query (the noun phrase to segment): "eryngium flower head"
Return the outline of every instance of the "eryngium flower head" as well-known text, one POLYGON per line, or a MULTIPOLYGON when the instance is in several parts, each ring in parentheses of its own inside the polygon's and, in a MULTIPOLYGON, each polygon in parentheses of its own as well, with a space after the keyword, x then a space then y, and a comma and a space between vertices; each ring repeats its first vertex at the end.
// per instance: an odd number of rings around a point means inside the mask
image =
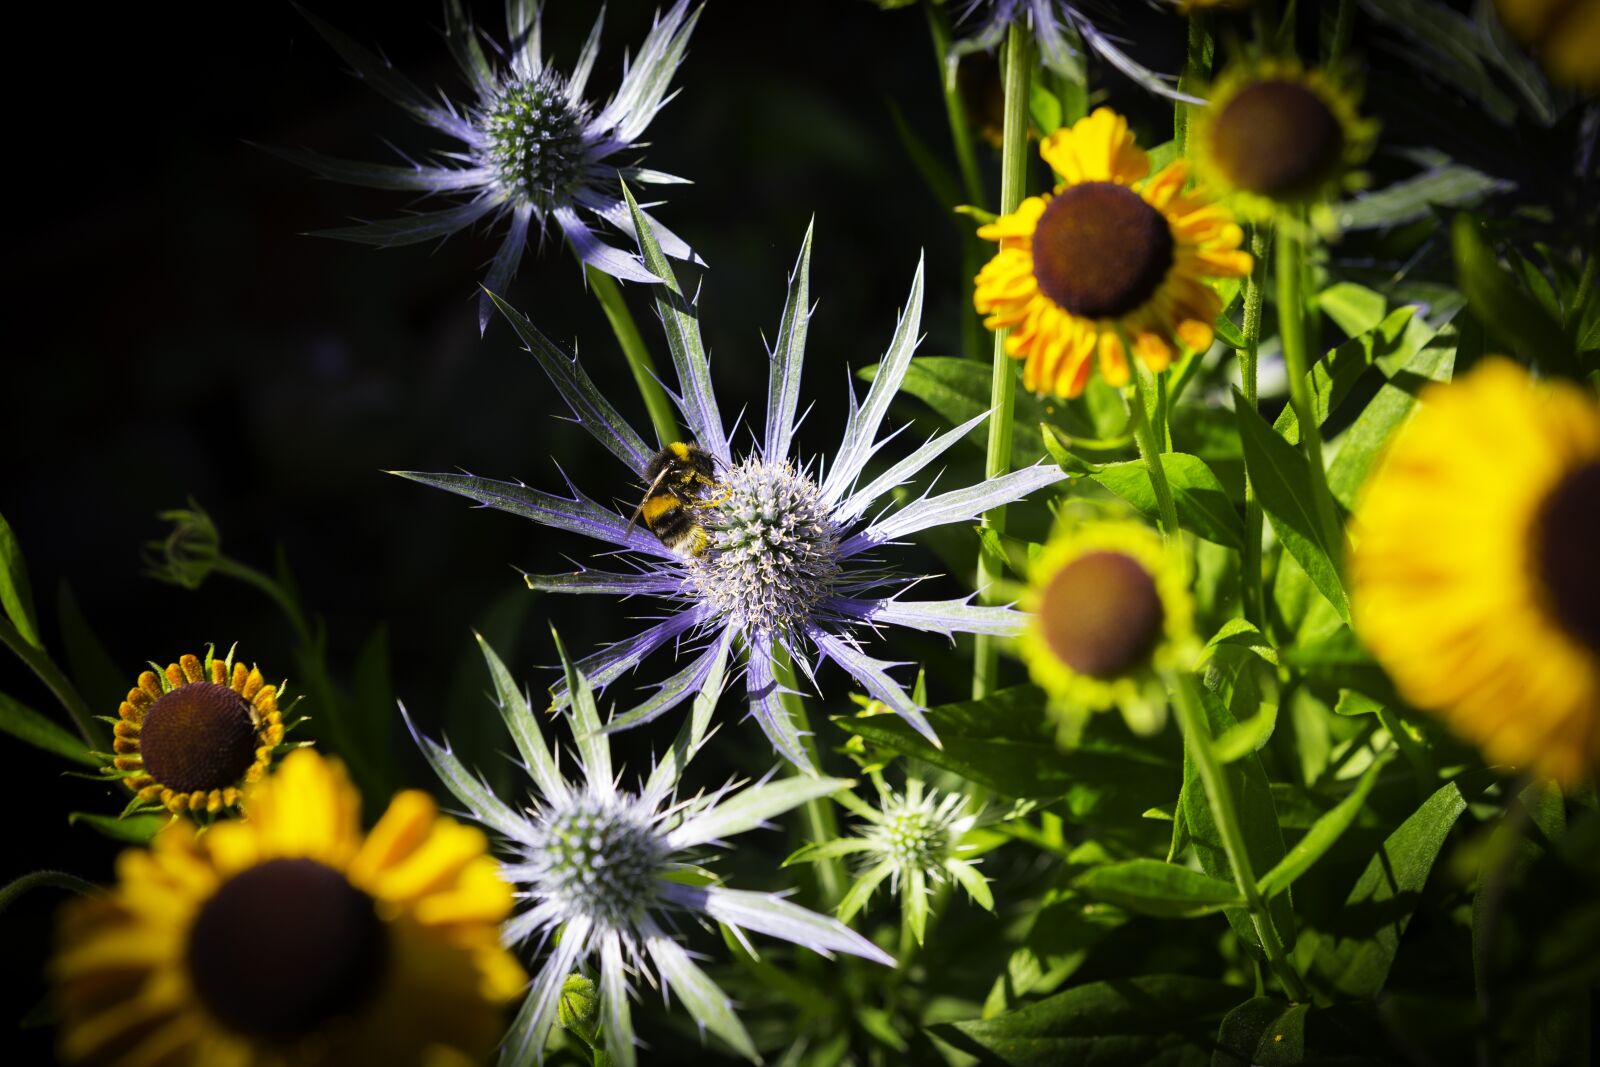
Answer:
POLYGON ((904 793, 896 793, 875 777, 880 789, 877 808, 855 800, 849 807, 866 821, 853 836, 807 845, 786 862, 815 862, 849 856, 857 861, 856 881, 840 903, 837 916, 847 923, 866 905, 877 888, 887 879, 892 893, 901 897, 903 923, 920 944, 924 939, 931 889, 949 878, 959 883, 970 898, 989 911, 995 904, 986 878, 976 869, 978 846, 971 838, 980 817, 965 794, 925 789, 921 779, 911 778, 904 793))
MULTIPOLYGON (((584 93, 598 54, 603 9, 571 73, 564 74, 549 65, 541 50, 541 5, 527 0, 511 0, 506 4, 509 41, 500 63, 491 60, 459 0, 445 0, 447 42, 474 96, 461 103, 426 93, 373 52, 308 12, 305 16, 362 78, 421 122, 462 144, 430 161, 397 165, 354 162, 299 150, 274 150, 328 179, 377 188, 455 196, 460 202, 440 210, 322 231, 320 235, 385 247, 442 239, 486 219, 507 222, 505 235, 483 284, 486 291, 504 292, 520 262, 534 222, 542 232, 552 217, 581 261, 622 280, 654 282, 658 279, 633 257, 601 241, 580 213, 588 213, 629 231, 629 211, 616 192, 618 177, 641 183, 680 183, 681 179, 616 158, 641 146, 640 137, 669 98, 668 90, 699 15, 681 0, 656 21, 613 96, 601 107, 587 100, 584 93)), ((698 261, 688 244, 656 225, 666 254, 698 261)), ((480 299, 479 329, 487 327, 491 303, 480 299)))
MULTIPOLYGON (((813 680, 812 652, 837 664, 937 745, 923 711, 889 674, 893 664, 864 654, 853 630, 887 623, 930 632, 1015 635, 1024 618, 1008 607, 973 606, 967 600, 911 601, 901 598, 912 582, 887 570, 877 552, 893 541, 931 527, 964 522, 1062 479, 1059 467, 1038 465, 964 488, 923 496, 902 508, 868 517, 877 502, 915 476, 982 421, 982 415, 929 441, 869 480, 865 464, 888 443, 878 432, 906 372, 918 339, 923 283, 920 265, 895 333, 863 402, 853 397, 843 441, 827 469, 792 459, 802 360, 810 306, 808 290, 809 232, 794 272, 770 360, 769 401, 764 435, 748 453, 736 455, 720 414, 693 304, 684 299, 645 219, 636 213, 646 263, 666 280, 656 298, 680 386, 676 401, 695 440, 718 464, 719 490, 693 507, 707 534, 704 552, 680 555, 639 524, 574 489, 570 498, 468 475, 407 473, 403 475, 547 525, 593 537, 634 556, 635 570, 526 576, 530 587, 546 592, 661 597, 668 614, 644 631, 579 662, 580 669, 601 687, 624 675, 657 649, 703 638, 695 659, 639 706, 612 718, 608 731, 641 724, 673 708, 701 687, 712 665, 737 637, 746 654, 745 678, 751 712, 782 756, 809 770, 800 732, 783 705, 773 657, 781 649, 813 680)), ((579 420, 640 479, 655 455, 581 368, 503 302, 501 307, 579 420)), ((556 706, 564 706, 571 694, 556 686, 556 706)))
POLYGON ((953 79, 956 66, 963 55, 996 49, 1013 23, 1021 24, 1032 36, 1044 66, 1059 74, 1081 83, 1088 81, 1081 46, 1085 44, 1126 76, 1148 90, 1176 99, 1200 102, 1175 91, 1172 78, 1152 72, 1128 55, 1104 28, 1114 16, 1115 7, 1092 0, 969 0, 963 17, 971 28, 967 38, 957 42, 950 51, 948 76, 953 79))
POLYGON ((571 719, 583 779, 568 781, 541 733, 538 715, 485 642, 483 648, 504 718, 534 788, 531 806, 521 809, 498 798, 445 747, 417 734, 425 756, 442 781, 475 818, 501 837, 510 857, 501 868, 526 905, 502 930, 505 943, 551 946, 502 1045, 502 1063, 523 1064, 542 1057, 569 975, 587 961, 598 961, 601 1023, 607 1051, 619 1067, 632 1067, 636 1062, 627 975, 636 974, 676 995, 697 1022, 753 1061, 760 1057, 725 994, 690 957, 673 932, 683 917, 721 922, 745 942, 748 931, 774 936, 825 955, 841 951, 894 967, 895 960, 844 925, 768 893, 730 889, 705 879, 704 851, 806 802, 850 786, 849 780, 797 776, 741 787, 735 782, 708 794, 680 800, 675 796, 681 772, 705 738, 726 667, 726 645, 708 670, 695 710, 671 749, 635 792, 620 789, 589 681, 565 660, 571 719))

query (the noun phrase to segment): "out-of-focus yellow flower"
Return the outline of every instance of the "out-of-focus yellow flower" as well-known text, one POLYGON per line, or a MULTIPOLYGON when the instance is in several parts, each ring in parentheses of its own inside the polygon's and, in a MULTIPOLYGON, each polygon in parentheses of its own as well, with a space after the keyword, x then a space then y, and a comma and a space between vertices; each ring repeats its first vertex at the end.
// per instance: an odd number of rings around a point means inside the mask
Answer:
POLYGON ((1359 499, 1351 569, 1357 630, 1411 704, 1436 712, 1494 762, 1527 767, 1569 785, 1600 767, 1600 503, 1600 408, 1584 389, 1565 383, 1536 383, 1516 364, 1491 358, 1456 382, 1424 389, 1416 415, 1390 448, 1359 499))
POLYGON ((201 834, 180 822, 158 833, 151 848, 123 852, 114 889, 65 906, 52 971, 61 1023, 60 1055, 68 1063, 197 1067, 315 1067, 481 1063, 502 1035, 502 1005, 518 995, 526 975, 499 943, 498 928, 513 908, 512 889, 501 880, 482 832, 439 816, 431 798, 417 790, 399 793, 369 835, 360 830, 360 798, 338 764, 302 749, 287 756, 276 774, 246 792, 247 819, 220 823, 201 834))
POLYGON ((1513 37, 1536 54, 1552 79, 1587 93, 1600 92, 1600 0, 1496 0, 1496 8, 1504 25, 1513 37))
POLYGON ((1084 712, 1118 706, 1134 729, 1148 733, 1164 723, 1165 685, 1161 673, 1189 668, 1196 651, 1187 569, 1152 529, 1133 522, 1096 522, 1055 534, 1035 561, 1023 605, 1031 619, 1018 644, 1034 681, 1051 695, 1052 709, 1068 742, 1081 726, 1084 712))

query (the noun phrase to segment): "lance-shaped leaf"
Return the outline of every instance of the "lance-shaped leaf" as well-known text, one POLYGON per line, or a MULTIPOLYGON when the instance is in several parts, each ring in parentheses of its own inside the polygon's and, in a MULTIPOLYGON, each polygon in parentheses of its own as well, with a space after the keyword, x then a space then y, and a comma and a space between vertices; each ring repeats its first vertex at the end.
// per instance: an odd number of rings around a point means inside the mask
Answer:
POLYGON ((799 400, 801 374, 810 312, 809 297, 809 265, 814 223, 808 226, 790 281, 775 343, 770 352, 769 382, 763 455, 768 462, 780 462, 787 457, 792 440, 799 400))

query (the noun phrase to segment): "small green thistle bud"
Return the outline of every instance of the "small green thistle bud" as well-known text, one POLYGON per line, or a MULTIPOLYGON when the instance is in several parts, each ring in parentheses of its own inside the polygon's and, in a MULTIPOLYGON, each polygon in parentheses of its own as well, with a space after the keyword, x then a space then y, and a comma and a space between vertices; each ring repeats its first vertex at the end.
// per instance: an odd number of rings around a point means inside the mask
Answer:
POLYGON ((565 979, 558 1003, 558 1022, 563 1029, 575 1031, 586 1038, 592 1038, 596 1029, 599 1013, 599 998, 596 985, 592 980, 578 973, 572 973, 565 979))
POLYGON ((148 573, 156 579, 192 590, 198 588, 215 568, 221 556, 219 532, 207 513, 191 498, 187 509, 177 509, 158 513, 158 519, 174 524, 171 532, 162 540, 145 542, 145 561, 148 573))

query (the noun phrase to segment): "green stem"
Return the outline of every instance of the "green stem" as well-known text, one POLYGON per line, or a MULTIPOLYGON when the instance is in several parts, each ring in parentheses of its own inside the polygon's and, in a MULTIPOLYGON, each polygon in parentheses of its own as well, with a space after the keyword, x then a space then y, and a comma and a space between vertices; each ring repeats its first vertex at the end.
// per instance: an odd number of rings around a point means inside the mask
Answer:
POLYGON ((1329 46, 1328 65, 1336 64, 1348 49, 1352 39, 1355 17, 1355 0, 1339 0, 1332 37, 1329 46))
POLYGON ((295 629, 299 643, 304 647, 310 648, 314 644, 311 630, 294 599, 273 579, 259 570, 218 553, 213 567, 217 573, 239 580, 258 589, 276 603, 295 629))
POLYGON ((1163 451, 1149 418, 1146 400, 1146 387, 1143 380, 1141 368, 1136 364, 1131 369, 1131 387, 1125 394, 1130 419, 1141 456, 1146 465, 1159 508, 1161 528, 1168 540, 1176 538, 1180 530, 1174 500, 1160 457, 1163 451))
POLYGON ((984 187, 964 104, 949 60, 952 38, 949 22, 942 6, 930 3, 924 5, 928 20, 944 99, 946 114, 962 180, 964 193, 969 203, 981 207, 985 201, 984 187))
POLYGON ((1423 801, 1432 794, 1437 786, 1437 771, 1425 746, 1413 738, 1396 712, 1386 706, 1377 711, 1378 720, 1391 737, 1411 767, 1416 781, 1418 798, 1423 801))
POLYGON ((1204 787, 1209 807, 1231 867, 1236 885, 1244 899, 1270 968, 1292 1001, 1302 1003, 1309 1001, 1309 993, 1301 977, 1287 957, 1283 944, 1269 914, 1267 903, 1258 890, 1231 790, 1212 746, 1212 737, 1193 675, 1183 671, 1168 680, 1177 697, 1175 703, 1188 752, 1193 757, 1204 787))
POLYGON ((638 389, 643 399, 659 441, 663 444, 681 439, 672 403, 654 373, 654 362, 642 338, 617 281, 609 275, 591 266, 585 266, 585 272, 589 285, 606 316, 621 347, 638 389))
MULTIPOLYGON (((1029 34, 1015 22, 1009 29, 1005 55, 1005 110, 1002 153, 1001 214, 1015 212, 1026 190, 1028 131, 1027 109, 1032 63, 1029 34)), ((991 480, 1003 476, 1011 466, 1016 370, 1004 347, 1009 330, 998 330, 994 334, 990 411, 986 456, 986 477, 991 480)), ((997 687, 999 666, 997 638, 980 634, 976 639, 973 697, 981 700, 997 687)), ((998 588, 1000 576, 996 563, 980 549, 977 570, 977 587, 981 603, 1000 603, 1005 597, 998 588)), ((1006 511, 1002 505, 983 514, 982 525, 1000 535, 1005 531, 1006 511)))
POLYGON ((103 748, 103 744, 89 708, 70 680, 63 674, 46 652, 28 642, 9 620, 0 618, 0 642, 8 646, 48 688, 67 712, 79 734, 91 750, 103 748))
MULTIPOLYGON (((1245 400, 1253 410, 1258 406, 1258 360, 1264 298, 1264 289, 1271 230, 1259 224, 1252 229, 1251 250, 1255 265, 1246 281, 1242 331, 1247 345, 1239 353, 1242 392, 1245 400)), ((1264 633, 1266 627, 1263 548, 1264 515, 1249 472, 1246 466, 1245 497, 1245 536, 1241 565, 1243 580, 1243 605, 1245 618, 1264 633)))
MULTIPOLYGON (((967 204, 984 207, 986 196, 967 114, 952 67, 949 63, 952 38, 948 17, 941 5, 930 3, 923 5, 927 16, 951 137, 967 204)), ((968 220, 957 217, 961 243, 961 277, 958 293, 971 285, 981 266, 983 256, 981 244, 968 220)), ((977 312, 970 299, 960 302, 961 320, 962 354, 975 357, 982 348, 984 330, 977 312)))
POLYGON ((66 872, 49 870, 42 870, 23 875, 0 888, 0 913, 4 913, 21 896, 37 888, 56 888, 83 895, 98 892, 98 887, 92 883, 66 872))
MULTIPOLYGON (((1212 19, 1209 13, 1196 12, 1189 17, 1188 38, 1185 66, 1177 86, 1179 92, 1200 97, 1210 79, 1214 49, 1212 30, 1212 19)), ((1197 106, 1180 102, 1175 107, 1175 139, 1180 156, 1188 154, 1188 134, 1197 106)))
MULTIPOLYGON (((813 766, 821 770, 820 751, 810 727, 810 723, 804 700, 796 691, 797 681, 788 651, 776 640, 773 645, 773 660, 774 674, 780 690, 780 702, 800 733, 802 745, 813 766)), ((837 839, 840 835, 836 816, 830 798, 815 798, 805 803, 802 809, 804 831, 809 841, 826 842, 837 839)), ((847 879, 842 860, 834 858, 812 864, 817 876, 818 887, 826 908, 831 909, 842 899, 847 879)), ((799 776, 805 773, 789 763, 789 770, 799 776)))
POLYGON ((1298 424, 1298 435, 1308 463, 1312 497, 1319 521, 1331 544, 1337 547, 1343 545, 1343 531, 1328 483, 1322 456, 1320 429, 1310 392, 1305 313, 1303 298, 1304 249, 1300 235, 1304 220, 1293 219, 1277 228, 1276 239, 1278 247, 1276 264, 1279 329, 1292 404, 1298 424))

